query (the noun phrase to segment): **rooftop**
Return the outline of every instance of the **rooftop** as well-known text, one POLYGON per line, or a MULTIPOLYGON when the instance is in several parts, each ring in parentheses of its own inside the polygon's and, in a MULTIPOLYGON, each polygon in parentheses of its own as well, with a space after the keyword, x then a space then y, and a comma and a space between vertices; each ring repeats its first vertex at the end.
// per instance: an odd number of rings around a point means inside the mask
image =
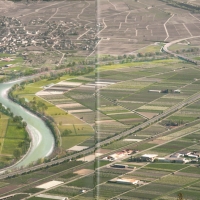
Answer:
POLYGON ((140 157, 147 158, 154 158, 158 156, 157 154, 145 154, 140 157))

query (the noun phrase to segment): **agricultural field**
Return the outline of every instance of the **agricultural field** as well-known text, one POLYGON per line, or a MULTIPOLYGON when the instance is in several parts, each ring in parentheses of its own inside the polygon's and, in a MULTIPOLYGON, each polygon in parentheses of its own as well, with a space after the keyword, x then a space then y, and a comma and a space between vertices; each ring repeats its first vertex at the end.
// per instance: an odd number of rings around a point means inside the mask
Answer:
MULTIPOLYGON (((101 167, 95 173, 98 178, 97 187, 99 198, 112 198, 116 196, 121 196, 131 199, 131 197, 138 198, 145 198, 148 194, 152 198, 168 195, 177 195, 172 191, 178 191, 185 186, 189 186, 188 190, 193 190, 194 187, 198 187, 197 185, 200 177, 190 175, 194 173, 198 175, 199 171, 197 167, 189 164, 167 163, 149 163, 122 162, 130 167, 126 169, 116 169, 108 166, 109 162, 102 163, 101 162, 95 167, 101 167), (122 178, 130 178, 140 180, 142 186, 124 185, 108 182, 111 180, 120 176, 122 178), (171 174, 175 172, 175 176, 171 174), (173 180, 177 180, 175 184, 173 180)), ((43 193, 47 195, 66 196, 72 197, 75 199, 92 199, 95 194, 93 189, 94 185, 94 164, 84 163, 80 161, 71 161, 44 170, 13 178, 5 180, 4 184, 17 184, 15 183, 26 184, 31 182, 29 181, 35 181, 39 180, 43 177, 47 177, 63 170, 69 169, 79 165, 84 164, 81 170, 73 170, 57 176, 56 180, 67 182, 65 184, 43 193), (87 191, 84 193, 80 192, 83 190, 87 191), (86 176, 83 175, 84 172, 86 176), (92 173, 88 175, 87 173, 92 173)), ((188 141, 191 139, 186 137, 193 137, 193 132, 187 136, 182 136, 183 140, 177 139, 174 144, 179 144, 178 147, 174 146, 173 150, 167 153, 173 153, 186 147, 189 147, 194 144, 188 141)), ((149 144, 138 145, 139 152, 145 150, 146 153, 151 152, 147 149, 151 148, 151 151, 158 154, 161 151, 155 145, 149 144)), ((173 145, 173 142, 169 142, 168 145, 171 148, 167 148, 165 143, 159 147, 163 149, 172 149, 173 145)), ((162 126, 156 124, 155 128, 158 131, 162 132, 163 130, 162 126)), ((35 194, 40 191, 34 189, 29 189, 27 192, 35 194)), ((173 130, 174 137, 179 137, 180 134, 174 135, 178 131, 173 130)), ((124 145, 118 145, 112 149, 121 148, 124 145)), ((185 134, 188 130, 191 127, 186 127, 185 134)), ((198 149, 194 145, 193 149, 198 149)), ((9 186, 3 186, 4 189, 9 186)), ((121 164, 119 160, 117 164, 121 164)), ((198 127, 198 124, 193 127, 198 127)), ((134 144, 131 144, 133 149, 134 144)))
MULTIPOLYGON (((78 144, 81 146, 92 146, 94 143, 93 133, 89 127, 95 127, 97 131, 97 139, 101 140, 128 129, 153 117, 188 98, 192 95, 198 92, 198 81, 193 80, 198 76, 197 69, 192 68, 192 66, 176 59, 157 61, 156 66, 154 61, 148 64, 144 63, 140 63, 140 67, 136 67, 134 62, 132 67, 128 64, 120 65, 124 70, 134 68, 135 73, 143 71, 145 75, 138 78, 134 76, 127 80, 115 80, 107 78, 101 79, 95 84, 92 80, 88 80, 88 75, 77 77, 61 77, 61 80, 56 80, 52 81, 44 80, 29 84, 27 84, 23 90, 17 90, 16 94, 27 99, 27 101, 43 101, 48 108, 44 112, 53 117, 62 135, 62 145, 65 149, 69 146, 74 146, 78 144), (151 90, 167 90, 167 93, 156 93, 148 91, 151 90), (95 94, 99 97, 96 106, 94 102, 95 94), (173 93, 177 89, 181 89, 181 93, 173 93), (158 74, 155 74, 156 69, 160 68, 158 74), (94 118, 94 113, 97 116, 96 124, 94 118), (98 92, 95 91, 95 87, 98 87, 98 92), (169 62, 170 68, 165 62, 169 62), (149 76, 145 71, 149 71, 149 76), (184 76, 185 72, 189 76, 184 76), (86 77, 87 81, 82 81, 86 77), (125 85, 129 85, 127 89, 125 85)), ((81 168, 81 174, 75 170, 57 177, 57 180, 64 181, 65 184, 48 191, 44 195, 49 195, 68 196, 74 199, 93 199, 97 190, 100 199, 119 197, 129 199, 133 198, 138 199, 168 197, 172 197, 177 195, 176 191, 182 190, 182 187, 189 186, 188 190, 192 190, 194 184, 198 184, 199 178, 191 176, 192 172, 198 174, 199 172, 197 167, 189 164, 172 163, 165 163, 129 162, 128 158, 120 161, 131 166, 126 169, 117 169, 110 167, 108 163, 102 165, 98 165, 99 169, 94 172, 94 165, 81 168), (140 180, 141 185, 137 186, 133 185, 123 185, 111 182, 110 181, 119 177, 140 180), (95 180, 94 176, 99 177, 97 184, 97 189, 94 190, 95 180), (171 182, 177 179, 176 185, 171 182), (80 192, 83 190, 87 191, 84 193, 80 192), (154 186, 158 186, 153 190, 154 186)), ((186 149, 190 149, 195 150, 200 149, 198 142, 199 135, 198 110, 198 101, 187 106, 164 119, 144 129, 132 134, 122 140, 116 141, 102 148, 102 152, 116 151, 118 149, 133 149, 139 151, 138 156, 144 153, 151 154, 156 154, 162 157, 166 157, 176 152, 186 149), (176 127, 166 125, 167 121, 184 121, 176 127), (185 113, 188 118, 185 121, 179 117, 185 113), (186 114, 190 112, 190 117, 186 114), (188 126, 184 126, 187 122, 188 126)), ((52 167, 41 172, 37 172, 33 179, 32 175, 27 175, 27 178, 16 177, 14 183, 29 184, 31 180, 36 180, 47 175, 52 175, 68 168, 68 164, 52 167)), ((113 67, 103 66, 100 70, 100 74, 112 70, 116 76, 121 73, 120 66, 113 67)), ((81 161, 76 161, 72 166, 81 164, 81 161)), ((27 191, 36 194, 38 192, 32 189, 27 191)), ((193 195, 190 191, 186 191, 189 196, 193 195)))
MULTIPOLYGON (((198 74, 198 70, 194 68, 191 68, 191 65, 175 59, 168 59, 170 60, 150 61, 146 63, 141 62, 137 64, 136 62, 132 63, 103 66, 99 67, 98 71, 99 75, 97 80, 105 85, 99 86, 97 93, 98 97, 97 106, 98 111, 105 115, 97 115, 97 123, 96 123, 100 139, 107 136, 103 133, 106 128, 111 134, 115 129, 110 130, 112 125, 116 127, 120 123, 124 125, 124 131, 127 127, 135 126, 166 111, 171 107, 181 102, 199 91, 198 74), (120 79, 125 76, 127 80, 120 79)), ((168 129, 167 123, 184 124, 197 120, 199 116, 198 110, 191 110, 190 105, 184 108, 165 119, 159 124, 163 127, 163 131, 168 129)), ((150 135, 150 131, 147 135, 140 134, 142 138, 150 135)), ((159 133, 155 129, 153 134, 159 133)), ((118 128, 117 133, 123 130, 118 128)))
MULTIPOLYGON (((18 98, 23 98, 29 103, 34 101, 37 105, 43 103, 46 107, 46 109, 42 111, 48 116, 52 117, 61 137, 60 144, 62 148, 66 150, 89 139, 93 137, 94 133, 93 125, 95 121, 92 121, 92 116, 85 115, 88 113, 90 114, 92 111, 79 103, 70 98, 65 96, 68 90, 73 90, 77 88, 82 86, 82 82, 70 82, 71 78, 74 78, 67 75, 62 77, 59 79, 51 81, 47 79, 45 79, 28 84, 23 89, 19 89, 14 92, 14 95, 18 95, 18 98)), ((94 144, 88 143, 90 147, 94 144)), ((81 96, 81 94, 78 95, 81 96)))
MULTIPOLYGON (((100 21, 103 27, 98 34, 101 38, 101 39, 97 47, 100 55, 115 55, 128 54, 138 52, 143 53, 141 54, 160 52, 160 47, 159 42, 161 43, 167 41, 167 42, 182 38, 187 38, 198 35, 200 23, 198 14, 194 13, 189 13, 189 11, 184 11, 180 8, 174 7, 157 0, 151 0, 147 2, 144 0, 138 2, 125 0, 121 1, 116 0, 111 2, 104 0, 99 3, 99 11, 100 21), (164 23, 166 23, 164 28, 164 23)), ((190 42, 188 41, 172 48, 177 50, 190 48, 190 42)), ((193 1, 194 5, 196 5, 197 1, 193 1)))
MULTIPOLYGON (((94 1, 52 1, 22 2, 16 3, 10 2, 0 2, 2 13, 5 17, 0 17, 0 24, 7 20, 1 31, 2 35, 1 40, 2 53, 10 48, 9 38, 4 39, 4 35, 24 37, 25 42, 18 38, 24 45, 15 45, 17 53, 10 56, 6 54, 0 55, 1 79, 9 77, 14 78, 21 70, 27 75, 31 75, 33 71, 41 74, 40 78, 36 77, 32 82, 17 86, 12 95, 22 105, 26 105, 34 111, 49 119, 55 127, 55 131, 59 141, 51 161, 70 155, 69 159, 63 163, 47 166, 43 169, 8 178, 0 181, 0 196, 12 193, 18 194, 13 199, 25 198, 38 200, 67 198, 77 200, 109 199, 140 200, 176 200, 179 194, 183 194, 183 199, 196 200, 200 197, 200 142, 200 102, 199 98, 200 86, 200 76, 199 65, 164 52, 163 46, 178 39, 183 39, 169 47, 169 51, 200 61, 199 44, 200 17, 199 13, 176 7, 161 0, 100 0, 96 5, 94 1), (47 189, 37 187, 57 180, 61 183, 47 189), (87 73, 82 69, 95 66, 95 71, 87 73), (56 70, 66 75, 53 75, 56 70), (78 151, 82 153, 75 157, 73 153, 78 151), (98 9, 97 16, 95 17, 95 5, 98 9), (90 153, 83 150, 92 147, 90 153), (5 64, 13 64, 6 68, 5 64), (107 144, 99 143, 105 140, 107 144)), ((20 149, 25 153, 25 149, 20 147, 27 138, 27 133, 21 129, 8 117, 1 114, 0 121, 0 164, 13 161, 13 149, 20 149)), ((185 3, 199 5, 196 1, 182 1, 185 3)))
MULTIPOLYGON (((97 132, 97 139, 102 140, 116 134, 142 123, 165 111, 171 107, 185 100, 199 91, 199 82, 194 80, 198 75, 198 70, 191 65, 175 59, 168 60, 161 60, 158 62, 140 63, 138 68, 134 62, 133 66, 126 64, 114 66, 106 66, 100 67, 100 75, 105 76, 106 72, 114 71, 115 77, 105 77, 101 79, 96 83, 92 80, 88 80, 89 75, 78 77, 61 77, 61 80, 42 80, 31 84, 27 84, 23 90, 18 90, 13 94, 24 98, 29 102, 33 100, 37 102, 42 101, 47 107, 45 113, 53 117, 58 128, 62 134, 61 137, 62 147, 66 149, 78 144, 81 146, 92 146, 94 141, 94 133, 92 128, 96 128, 97 132), (117 81, 115 78, 122 73, 120 67, 124 69, 125 73, 142 74, 139 78, 133 76, 126 80, 119 78, 117 81), (95 105, 95 95, 99 97, 95 105), (173 92, 180 88, 180 93, 173 92), (82 81, 86 77, 88 81, 82 81), (157 68, 159 71, 155 74, 157 68), (162 92, 153 92, 158 90, 162 92)), ((125 158, 118 161, 131 166, 126 169, 117 169, 110 167, 108 162, 104 165, 99 165, 99 170, 94 171, 94 165, 83 167, 80 171, 74 170, 57 177, 55 180, 64 181, 63 185, 43 193, 47 195, 67 196, 74 199, 93 199, 98 190, 99 199, 120 197, 118 198, 133 199, 175 198, 177 195, 177 191, 181 191, 184 187, 188 186, 184 194, 193 197, 198 194, 198 190, 194 192, 195 183, 197 185, 200 177, 190 175, 199 173, 197 165, 174 163, 167 163, 129 162, 129 158, 125 158), (140 181, 138 185, 122 185, 111 181, 117 178, 129 178, 140 181), (99 177, 97 183, 95 183, 95 177, 99 177), (97 184, 95 191, 94 184, 97 184)), ((162 120, 121 140, 113 142, 102 148, 102 152, 116 151, 118 149, 133 149, 139 151, 136 155, 149 154, 156 154, 161 157, 167 157, 174 153, 187 149, 191 149, 195 150, 200 149, 198 142, 199 136, 198 110, 200 102, 196 101, 162 120), (177 126, 165 124, 167 121, 180 122, 177 126)), ((29 184, 31 180, 38 180, 43 177, 57 173, 69 167, 67 163, 66 165, 52 167, 41 172, 36 172, 35 176, 28 175, 24 178, 18 177, 11 179, 13 183, 29 184)), ((81 165, 81 161, 75 161, 72 166, 81 165)), ((30 193, 37 194, 38 191, 31 188, 30 193)), ((38 200, 40 197, 33 197, 38 200)))
POLYGON ((26 140, 29 138, 28 134, 24 128, 19 127, 19 124, 15 122, 14 123, 12 118, 7 116, 0 112, 0 166, 1 168, 6 166, 10 164, 16 159, 14 155, 14 152, 16 149, 20 151, 20 155, 21 155, 25 154, 29 147, 29 142, 26 140))

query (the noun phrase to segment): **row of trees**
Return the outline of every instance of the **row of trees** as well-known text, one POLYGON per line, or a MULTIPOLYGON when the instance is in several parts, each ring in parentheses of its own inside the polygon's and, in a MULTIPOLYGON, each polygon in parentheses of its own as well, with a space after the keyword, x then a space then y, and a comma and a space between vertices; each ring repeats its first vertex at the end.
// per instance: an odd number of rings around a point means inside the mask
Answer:
MULTIPOLYGON (((28 107, 35 112, 42 112, 40 113, 45 114, 45 112, 48 108, 46 104, 41 101, 37 101, 35 96, 34 98, 33 96, 33 100, 32 100, 28 102, 27 102, 25 98, 21 97, 23 98, 18 97, 18 95, 14 95, 13 91, 16 90, 21 90, 21 88, 25 86, 21 85, 23 86, 16 84, 10 92, 9 95, 10 98, 15 100, 15 102, 18 102, 21 106, 26 107, 28 107)), ((12 119, 18 118, 17 119, 21 117, 17 116, 16 116, 12 119)))
MULTIPOLYGON (((148 52, 144 53, 140 52, 139 53, 130 55, 125 55, 127 54, 116 56, 118 57, 109 55, 98 58, 98 61, 106 61, 121 60, 127 59, 132 60, 138 58, 136 57, 140 58, 143 57, 147 57, 160 56, 164 54, 163 52, 148 52)), ((97 58, 96 61, 97 63, 97 58)))
POLYGON ((95 66, 73 66, 76 64, 72 64, 72 66, 70 67, 66 67, 64 66, 55 68, 58 70, 51 71, 50 72, 48 68, 38 70, 34 70, 30 71, 27 73, 14 74, 0 79, 0 83, 3 82, 17 78, 22 76, 26 76, 33 75, 39 73, 44 72, 43 75, 41 75, 32 79, 28 80, 29 81, 24 81, 21 85, 25 84, 29 82, 31 83, 45 78, 46 79, 51 80, 60 79, 60 77, 66 75, 66 74, 73 75, 81 75, 89 73, 95 70, 95 66), (63 67, 63 71, 62 69, 63 67), (62 70, 59 70, 60 69, 62 70))
POLYGON ((176 52, 177 54, 182 53, 188 52, 186 53, 193 52, 191 53, 199 52, 199 48, 195 47, 193 48, 186 49, 176 50, 176 52))
MULTIPOLYGON (((18 129, 25 129, 27 125, 27 124, 23 119, 21 116, 14 116, 13 112, 8 108, 7 108, 0 103, 0 112, 10 117, 13 122, 14 122, 18 129)), ((13 155, 16 160, 18 160, 19 159, 21 155, 26 153, 30 145, 30 139, 28 133, 26 132, 24 140, 20 143, 19 142, 18 148, 14 149, 13 151, 13 155)), ((0 165, 0 168, 5 166, 2 162, 0 165)), ((0 117, 1 119, 1 114, 0 117)))
MULTIPOLYGON (((142 62, 151 61, 158 60, 169 59, 173 56, 169 55, 164 55, 166 56, 158 57, 159 58, 151 57, 142 57, 132 60, 134 59, 124 59, 116 62, 122 64, 127 63, 138 62, 142 62)), ((112 61, 109 62, 105 64, 108 65, 112 65, 117 63, 113 61, 112 61)))
POLYGON ((174 0, 159 0, 161 1, 169 4, 175 7, 177 7, 183 9, 188 10, 195 13, 199 13, 200 11, 200 6, 196 5, 194 5, 187 3, 182 2, 174 0))
POLYGON ((14 91, 17 90, 22 90, 24 87, 24 85, 33 81, 37 81, 39 79, 32 79, 34 80, 25 81, 20 84, 21 85, 16 84, 10 89, 9 94, 8 93, 10 99, 15 102, 22 106, 36 115, 41 118, 50 129, 54 136, 56 144, 57 146, 59 141, 57 132, 54 126, 54 121, 52 117, 46 115, 45 112, 48 108, 46 104, 43 102, 36 99, 36 97, 35 97, 30 101, 29 102, 24 99, 26 98, 21 98, 17 95, 14 94, 14 91))
POLYGON ((6 107, 1 104, 3 103, 0 103, 0 112, 6 115, 11 117, 14 123, 15 122, 17 124, 18 128, 26 128, 27 124, 24 120, 23 122, 23 118, 20 116, 14 116, 13 112, 11 112, 10 108, 6 108, 6 107))
POLYGON ((164 125, 167 126, 179 126, 185 123, 184 122, 183 120, 169 120, 167 121, 163 121, 164 125))

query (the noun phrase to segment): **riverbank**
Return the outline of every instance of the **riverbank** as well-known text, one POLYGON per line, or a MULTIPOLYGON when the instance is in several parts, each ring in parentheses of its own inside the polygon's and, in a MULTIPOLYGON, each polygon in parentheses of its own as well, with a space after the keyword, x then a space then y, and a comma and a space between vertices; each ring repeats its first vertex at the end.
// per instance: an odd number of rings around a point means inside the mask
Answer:
POLYGON ((26 124, 19 116, 12 116, 11 112, 7 109, 0 105, 0 169, 4 169, 14 165, 23 157, 27 154, 30 144, 29 134, 27 129, 26 124))
POLYGON ((34 115, 30 112, 24 108, 8 99, 8 94, 7 96, 8 91, 13 85, 22 81, 23 79, 19 80, 6 83, 0 84, 0 103, 1 103, 6 107, 10 108, 14 115, 18 115, 22 117, 27 124, 27 128, 31 137, 31 143, 32 143, 31 147, 25 156, 12 166, 8 168, 10 169, 24 167, 31 165, 33 162, 37 162, 38 160, 50 155, 53 151, 55 144, 54 138, 50 130, 42 120, 38 117, 34 115))
MULTIPOLYGON (((79 145, 85 141, 90 139, 94 134, 94 130, 91 124, 87 123, 87 119, 93 118, 94 111, 84 106, 69 98, 65 95, 65 91, 70 90, 74 89, 78 86, 84 85, 84 82, 77 83, 75 77, 66 75, 52 81, 51 77, 41 78, 39 81, 38 79, 33 82, 27 82, 20 85, 13 89, 11 96, 14 100, 24 107, 29 109, 47 122, 50 122, 50 125, 54 126, 54 130, 56 134, 56 140, 59 148, 57 154, 59 158, 73 152, 67 152, 67 150, 77 145, 79 145), (84 109, 83 112, 87 111, 91 117, 84 118, 76 115, 76 114, 68 112, 68 108, 64 109, 66 105, 70 106, 69 110, 77 109, 78 113, 80 109, 84 109), (52 90, 56 92, 50 92, 46 90, 52 90), (41 95, 44 93, 48 93, 48 95, 41 95), (80 108, 74 107, 78 104, 80 108), (51 89, 50 86, 56 87, 51 89), (57 90, 64 90, 62 92, 57 90)), ((93 143, 92 139, 87 145, 93 143)), ((79 115, 83 115, 82 111, 79 115)), ((49 126, 49 124, 46 125, 49 126)))

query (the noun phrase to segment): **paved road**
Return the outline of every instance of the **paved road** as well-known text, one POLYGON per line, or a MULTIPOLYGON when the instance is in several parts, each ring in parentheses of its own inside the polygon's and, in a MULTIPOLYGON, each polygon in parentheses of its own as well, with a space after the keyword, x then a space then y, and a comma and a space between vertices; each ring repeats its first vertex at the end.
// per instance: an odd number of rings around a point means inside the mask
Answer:
POLYGON ((181 102, 170 108, 161 114, 154 117, 155 118, 150 119, 143 123, 129 130, 123 132, 113 137, 97 143, 95 147, 92 147, 90 148, 66 157, 56 160, 46 163, 32 167, 23 169, 21 170, 17 170, 13 172, 8 172, 10 173, 0 175, 0 179, 4 179, 11 176, 24 173, 29 172, 43 168, 47 166, 50 166, 61 163, 67 160, 73 159, 79 156, 82 156, 93 153, 97 147, 98 148, 99 148, 104 145, 108 144, 121 138, 129 135, 130 134, 140 130, 158 121, 172 113, 197 100, 200 99, 200 92, 198 93, 197 93, 185 100, 181 102))
POLYGON ((168 49, 171 45, 178 43, 182 41, 191 39, 200 38, 200 36, 191 36, 193 37, 184 38, 173 41, 166 44, 163 48, 164 51, 174 56, 188 61, 189 62, 196 64, 198 64, 196 60, 193 60, 182 55, 178 54, 177 54, 173 52, 168 49))
MULTIPOLYGON (((67 160, 73 159, 79 157, 89 154, 94 153, 95 149, 99 148, 104 145, 108 144, 121 138, 129 135, 146 127, 154 123, 171 114, 182 108, 187 105, 192 103, 199 99, 200 99, 200 92, 193 95, 187 99, 179 103, 168 109, 164 112, 162 114, 158 115, 151 119, 150 119, 143 123, 126 131, 125 131, 105 140, 97 143, 95 147, 92 147, 82 151, 66 157, 53 161, 39 165, 33 167, 27 168, 21 170, 17 170, 13 172, 8 172, 10 173, 0 175, 0 179, 4 179, 11 176, 28 172, 36 170, 43 168, 47 166, 50 166, 61 163, 67 160)), ((194 36, 192 37, 176 40, 166 44, 163 48, 163 50, 177 57, 178 56, 182 56, 177 54, 176 54, 168 50, 168 47, 175 43, 180 42, 184 40, 196 38, 199 38, 200 36, 194 36)))

